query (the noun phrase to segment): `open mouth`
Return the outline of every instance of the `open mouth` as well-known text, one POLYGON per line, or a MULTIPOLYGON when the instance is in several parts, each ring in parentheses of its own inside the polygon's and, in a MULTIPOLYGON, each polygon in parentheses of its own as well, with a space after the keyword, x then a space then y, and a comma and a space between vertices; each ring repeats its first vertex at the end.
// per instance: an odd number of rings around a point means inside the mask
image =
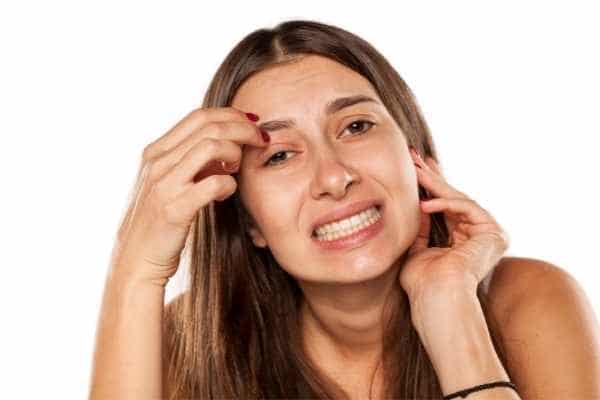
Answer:
POLYGON ((330 241, 349 236, 371 225, 379 220, 382 216, 383 204, 376 204, 368 208, 347 218, 328 224, 326 224, 312 231, 311 237, 316 240, 323 241, 330 241))

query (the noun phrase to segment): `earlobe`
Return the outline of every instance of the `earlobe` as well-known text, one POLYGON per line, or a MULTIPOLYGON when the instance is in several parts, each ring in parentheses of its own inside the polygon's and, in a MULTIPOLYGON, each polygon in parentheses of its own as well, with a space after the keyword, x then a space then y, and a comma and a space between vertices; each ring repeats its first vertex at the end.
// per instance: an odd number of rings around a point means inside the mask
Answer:
POLYGON ((251 237, 252 241, 256 247, 260 247, 263 248, 267 247, 267 243, 262 234, 257 228, 253 227, 252 227, 248 229, 248 235, 251 237))
POLYGON ((256 247, 264 248, 267 247, 267 243, 265 239, 257 225, 254 219, 247 211, 243 206, 242 209, 242 214, 243 226, 246 233, 251 239, 253 243, 256 247))

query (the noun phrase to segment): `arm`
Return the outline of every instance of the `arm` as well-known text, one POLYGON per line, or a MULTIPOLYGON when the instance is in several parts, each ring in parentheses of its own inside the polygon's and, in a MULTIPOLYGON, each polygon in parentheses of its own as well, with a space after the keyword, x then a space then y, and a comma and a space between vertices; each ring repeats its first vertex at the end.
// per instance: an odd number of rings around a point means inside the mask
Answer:
MULTIPOLYGON (((106 281, 96 336, 96 345, 93 360, 90 393, 90 399, 160 399, 162 395, 161 368, 161 358, 162 322, 165 287, 148 281, 140 281, 118 273, 114 265, 106 281)), ((143 270, 145 266, 139 266, 139 270, 143 270)))
MULTIPOLYGON (((490 337, 484 315, 475 293, 458 290, 442 290, 432 295, 423 296, 416 301, 411 301, 412 318, 416 329, 436 371, 444 395, 482 384, 500 380, 509 381, 509 377, 497 355, 490 337)), ((506 387, 495 387, 468 394, 468 400, 516 400, 521 398, 513 389, 506 387)))

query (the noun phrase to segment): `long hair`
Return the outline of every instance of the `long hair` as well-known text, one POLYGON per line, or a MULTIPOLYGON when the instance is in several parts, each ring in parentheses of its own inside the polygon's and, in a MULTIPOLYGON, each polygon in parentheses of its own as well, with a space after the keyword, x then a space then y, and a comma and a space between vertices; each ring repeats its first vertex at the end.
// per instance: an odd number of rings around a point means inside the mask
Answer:
MULTIPOLYGON (((303 350, 299 319, 299 306, 303 294, 295 279, 279 266, 269 249, 255 247, 247 234, 250 218, 239 199, 239 190, 223 202, 211 202, 200 210, 191 228, 186 248, 189 253, 189 289, 164 316, 164 363, 168 376, 163 384, 169 399, 249 398, 345 398, 347 394, 312 363, 303 350)), ((272 29, 259 29, 247 35, 231 50, 213 77, 203 101, 203 107, 228 107, 243 82, 254 74, 267 68, 292 62, 311 54, 327 57, 355 71, 370 82, 411 145, 421 153, 438 159, 429 129, 412 92, 390 63, 366 41, 340 28, 315 21, 291 20, 280 23, 272 29)), ((385 398, 422 399, 443 399, 443 394, 431 362, 411 321, 408 298, 404 290, 382 336, 385 398)), ((484 311, 493 342, 502 363, 506 366, 506 354, 499 339, 497 323, 489 313, 482 284, 477 287, 477 295, 484 311)), ((443 213, 433 213, 429 246, 449 247, 449 235, 443 213)), ((427 191, 419 185, 420 196, 428 196, 427 191)))

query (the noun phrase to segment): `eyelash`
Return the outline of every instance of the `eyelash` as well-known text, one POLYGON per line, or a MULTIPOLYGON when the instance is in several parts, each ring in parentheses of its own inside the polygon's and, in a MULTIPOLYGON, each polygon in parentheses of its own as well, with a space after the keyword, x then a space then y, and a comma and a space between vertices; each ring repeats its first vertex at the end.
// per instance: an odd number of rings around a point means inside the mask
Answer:
MULTIPOLYGON (((372 129, 372 127, 376 125, 376 124, 367 120, 356 120, 347 125, 344 131, 349 127, 357 123, 365 123, 370 126, 369 127, 369 128, 357 134, 361 135, 372 129)), ((289 151, 279 151, 275 153, 262 165, 269 167, 270 166, 280 165, 279 164, 284 161, 281 161, 275 164, 270 163, 274 156, 278 154, 291 152, 289 151)))

